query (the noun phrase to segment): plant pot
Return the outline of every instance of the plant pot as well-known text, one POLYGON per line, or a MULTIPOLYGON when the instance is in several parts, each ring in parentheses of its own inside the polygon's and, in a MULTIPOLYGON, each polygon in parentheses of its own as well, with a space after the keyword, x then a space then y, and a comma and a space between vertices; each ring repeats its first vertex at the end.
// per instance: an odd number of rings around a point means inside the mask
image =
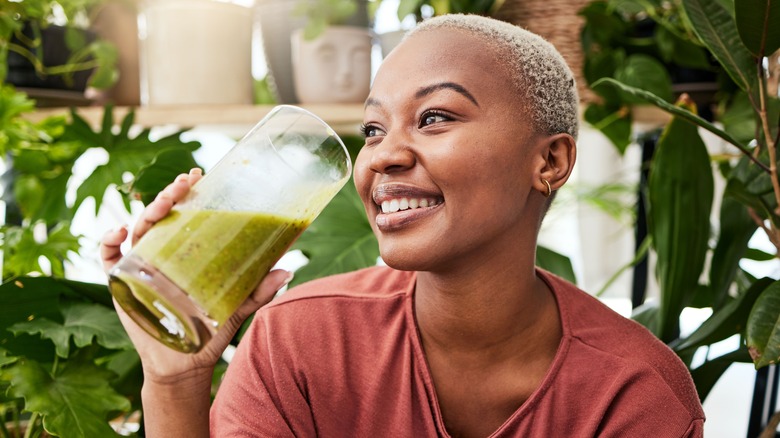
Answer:
POLYGON ((397 30, 379 34, 378 38, 380 45, 383 59, 400 43, 407 31, 405 30, 397 30))
MULTIPOLYGON (((69 78, 58 75, 39 75, 36 71, 34 65, 24 56, 9 49, 7 59, 8 70, 6 82, 18 87, 53 89, 83 92, 85 89, 92 70, 84 70, 76 72, 69 78)), ((51 25, 41 30, 41 40, 40 45, 42 56, 41 62, 46 67, 52 67, 67 64, 72 53, 65 43, 65 37, 66 29, 61 26, 51 25)), ((29 26, 25 26, 23 33, 27 39, 34 39, 33 32, 29 26)), ((91 42, 96 38, 92 32, 83 31, 86 41, 91 42)), ((27 48, 27 46, 14 37, 10 42, 27 48)))
MULTIPOLYGON (((263 49, 268 69, 269 85, 278 103, 294 104, 300 102, 297 97, 292 65, 291 46, 291 35, 305 26, 306 22, 305 18, 294 14, 295 9, 299 7, 300 2, 306 0, 258 0, 255 7, 256 17, 256 22, 259 27, 262 38, 263 49)), ((361 0, 358 4, 358 11, 343 24, 351 26, 368 28, 369 24, 366 2, 361 0)), ((323 1, 321 0, 307 0, 311 1, 323 1)))
POLYGON ((369 94, 371 74, 371 61, 372 35, 367 28, 340 26, 330 26, 321 35, 312 40, 305 40, 302 30, 295 31, 291 37, 292 47, 293 79, 298 99, 301 103, 363 103, 369 94))
POLYGON ((144 2, 140 10, 139 21, 141 102, 145 105, 177 105, 252 104, 253 80, 251 72, 251 49, 252 17, 251 10, 239 5, 208 0, 155 0, 144 2))

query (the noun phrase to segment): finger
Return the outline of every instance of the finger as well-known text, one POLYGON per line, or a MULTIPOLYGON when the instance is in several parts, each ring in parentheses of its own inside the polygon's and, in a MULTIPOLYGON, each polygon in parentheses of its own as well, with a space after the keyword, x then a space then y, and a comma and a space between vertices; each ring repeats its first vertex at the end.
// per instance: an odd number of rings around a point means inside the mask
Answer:
POLYGON ((181 201, 189 191, 191 187, 190 178, 190 174, 179 174, 172 183, 167 186, 157 195, 156 199, 165 198, 175 203, 181 201))
POLYGON ((189 180, 190 186, 194 185, 197 182, 202 178, 203 174, 203 173, 202 169, 198 168, 192 168, 189 172, 189 180))
POLYGON ((279 290, 290 282, 293 278, 293 273, 285 270, 278 269, 269 272, 256 289, 242 305, 241 305, 224 326, 225 331, 229 332, 232 339, 232 332, 235 332, 246 319, 260 308, 272 300, 277 292, 279 290))
POLYGON ((140 217, 133 230, 132 242, 134 246, 140 238, 148 232, 151 227, 160 220, 167 216, 174 204, 169 198, 158 198, 146 207, 140 217))
POLYGON ((107 272, 122 258, 121 245, 127 237, 128 233, 126 224, 117 229, 109 231, 105 234, 100 244, 100 254, 104 269, 107 272))

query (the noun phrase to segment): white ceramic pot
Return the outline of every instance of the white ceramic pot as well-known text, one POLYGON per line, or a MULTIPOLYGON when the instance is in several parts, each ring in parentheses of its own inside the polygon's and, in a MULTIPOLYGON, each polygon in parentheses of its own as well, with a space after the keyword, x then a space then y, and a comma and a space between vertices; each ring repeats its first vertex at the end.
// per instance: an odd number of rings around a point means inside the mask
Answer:
POLYGON ((227 104, 252 104, 253 80, 251 72, 252 10, 239 5, 209 0, 148 0, 142 4, 139 16, 139 25, 141 80, 141 102, 146 105, 227 104))
POLYGON ((371 76, 371 61, 372 35, 368 28, 344 26, 330 26, 321 35, 312 40, 305 40, 302 30, 295 31, 291 37, 292 49, 292 63, 295 88, 298 99, 301 103, 363 103, 368 96, 371 76))

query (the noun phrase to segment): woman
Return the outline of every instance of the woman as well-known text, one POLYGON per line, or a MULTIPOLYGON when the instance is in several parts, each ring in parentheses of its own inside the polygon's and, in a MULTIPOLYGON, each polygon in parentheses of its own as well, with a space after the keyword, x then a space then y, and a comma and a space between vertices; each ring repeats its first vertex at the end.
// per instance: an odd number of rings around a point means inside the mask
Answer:
MULTIPOLYGON (((366 103, 363 130, 367 140, 355 163, 355 182, 387 265, 314 281, 294 289, 259 311, 236 353, 208 417, 212 368, 242 319, 267 302, 291 276, 274 270, 207 348, 194 356, 177 353, 150 339, 119 311, 144 363, 145 382, 143 392, 147 431, 153 436, 235 436, 356 436, 550 437, 565 436, 679 437, 701 436, 704 418, 690 375, 679 359, 644 328, 615 314, 592 297, 534 265, 537 234, 553 193, 565 183, 574 167, 578 100, 571 72, 555 49, 538 37, 512 25, 477 16, 444 16, 421 23, 383 62, 366 103)), ((147 208, 132 237, 136 240, 178 200, 200 176, 197 171, 179 177, 147 208)), ((102 247, 106 268, 116 262, 126 229, 107 234, 102 247)))

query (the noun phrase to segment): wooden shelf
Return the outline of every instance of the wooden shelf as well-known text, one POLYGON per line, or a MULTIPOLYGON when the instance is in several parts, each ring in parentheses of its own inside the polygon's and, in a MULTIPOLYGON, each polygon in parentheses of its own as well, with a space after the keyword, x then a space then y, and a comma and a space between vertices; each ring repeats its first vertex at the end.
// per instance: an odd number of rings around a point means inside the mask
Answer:
MULTIPOLYGON (((114 108, 115 121, 120 122, 131 109, 135 110, 135 124, 144 127, 167 126, 174 125, 183 128, 191 128, 203 126, 242 126, 251 127, 264 117, 275 106, 271 105, 213 105, 209 106, 176 106, 118 107, 114 108)), ((309 110, 323 119, 340 134, 357 134, 359 125, 363 119, 363 104, 313 104, 300 106, 309 110)), ((103 114, 103 106, 90 106, 88 107, 76 107, 77 113, 95 128, 101 125, 103 114)), ((70 115, 70 108, 41 108, 26 116, 33 121, 38 121, 53 115, 70 115)))

